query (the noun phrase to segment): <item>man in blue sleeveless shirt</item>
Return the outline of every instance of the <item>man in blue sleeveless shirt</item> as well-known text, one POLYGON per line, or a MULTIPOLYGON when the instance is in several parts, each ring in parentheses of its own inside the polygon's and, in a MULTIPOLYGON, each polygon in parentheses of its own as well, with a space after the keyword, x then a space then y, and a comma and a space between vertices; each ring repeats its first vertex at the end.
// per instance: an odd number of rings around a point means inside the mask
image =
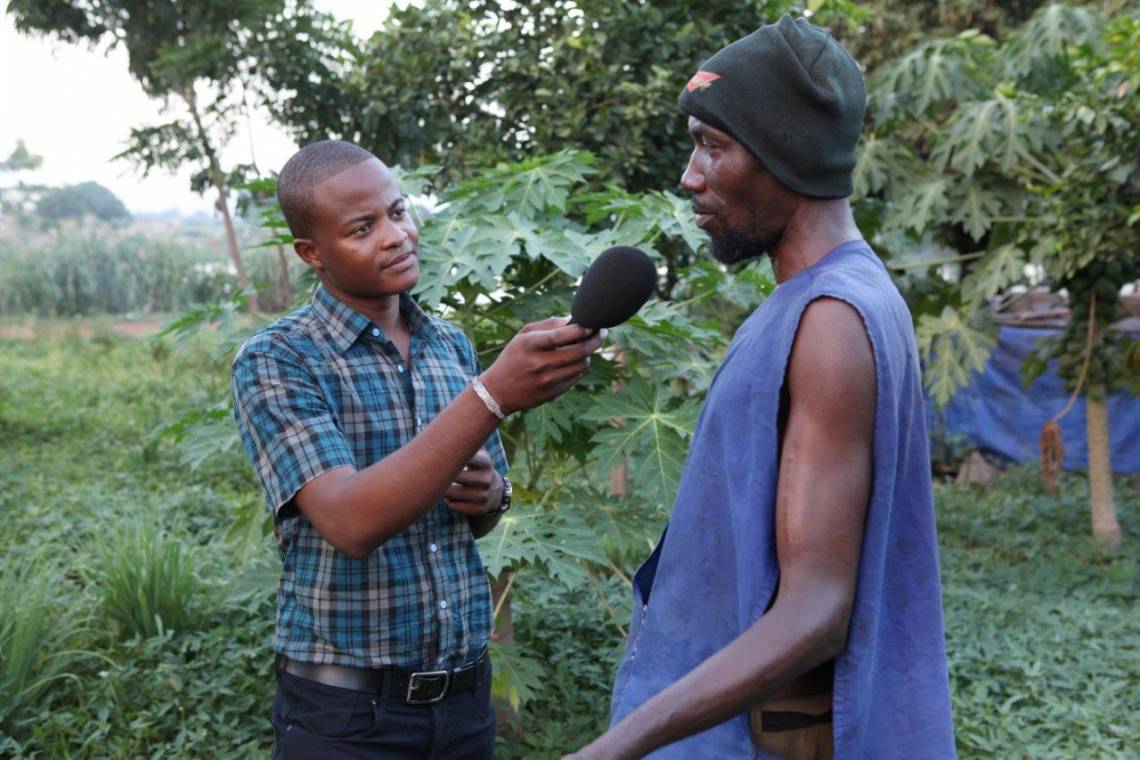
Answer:
POLYGON ((717 260, 732 263, 769 253, 779 286, 737 332, 702 410, 668 529, 634 580, 634 612, 627 649, 614 686, 611 730, 576 755, 589 758, 947 758, 954 753, 938 562, 920 374, 910 315, 884 268, 860 235, 848 203, 865 105, 864 84, 857 64, 824 30, 786 16, 719 51, 691 78, 680 99, 695 146, 682 180, 717 260))

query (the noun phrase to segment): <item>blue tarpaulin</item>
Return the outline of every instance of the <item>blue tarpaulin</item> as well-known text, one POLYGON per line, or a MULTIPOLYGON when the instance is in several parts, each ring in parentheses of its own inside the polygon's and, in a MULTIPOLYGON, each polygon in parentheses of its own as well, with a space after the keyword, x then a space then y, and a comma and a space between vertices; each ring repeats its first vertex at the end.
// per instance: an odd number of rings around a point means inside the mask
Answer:
MULTIPOLYGON (((987 366, 943 410, 934 412, 932 432, 936 435, 957 434, 970 440, 981 452, 1016 461, 1039 461, 1039 439, 1043 425, 1065 407, 1069 396, 1051 361, 1048 371, 1027 388, 1022 387, 1020 372, 1021 365, 1034 349, 1037 340, 1060 332, 1050 328, 1001 326, 996 347, 987 366)), ((1140 398, 1123 391, 1109 397, 1107 405, 1111 457, 1114 471, 1120 473, 1140 473, 1140 398)), ((1059 423, 1065 452, 1064 467, 1068 469, 1087 467, 1087 447, 1085 401, 1082 397, 1059 423)))

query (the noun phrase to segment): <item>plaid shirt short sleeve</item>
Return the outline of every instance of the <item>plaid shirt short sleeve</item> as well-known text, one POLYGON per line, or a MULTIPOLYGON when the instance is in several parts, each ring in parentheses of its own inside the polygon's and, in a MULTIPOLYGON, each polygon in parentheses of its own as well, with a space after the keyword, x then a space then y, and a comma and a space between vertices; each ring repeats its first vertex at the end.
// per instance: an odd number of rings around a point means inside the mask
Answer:
POLYGON ((337 424, 331 408, 308 370, 289 355, 288 349, 270 344, 258 350, 246 350, 233 366, 232 381, 240 425, 255 468, 264 488, 267 501, 275 514, 293 498, 302 487, 323 473, 339 467, 356 467, 349 444, 337 424))
MULTIPOLYGON (((401 313, 411 330, 410 355, 406 360, 372 321, 318 288, 311 303, 253 336, 240 348, 232 370, 235 420, 274 517, 274 528, 283 565, 279 584, 274 650, 297 660, 354 666, 429 669, 458 666, 476 656, 491 635, 491 593, 468 519, 440 503, 362 560, 353 560, 330 546, 292 502, 297 492, 320 474, 342 466, 361 470, 399 449, 435 418, 480 370, 474 348, 460 329, 423 313, 410 297, 401 295, 401 313)), ((505 474, 507 463, 497 431, 484 444, 498 471, 505 474)))

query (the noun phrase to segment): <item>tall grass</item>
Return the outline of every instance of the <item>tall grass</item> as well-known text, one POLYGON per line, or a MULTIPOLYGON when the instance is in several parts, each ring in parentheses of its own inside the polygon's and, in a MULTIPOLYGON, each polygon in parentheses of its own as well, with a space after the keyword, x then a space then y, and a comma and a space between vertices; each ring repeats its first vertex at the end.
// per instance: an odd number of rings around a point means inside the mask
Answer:
POLYGON ((84 628, 84 621, 71 610, 64 609, 59 600, 59 582, 44 563, 34 558, 21 558, 0 565, 0 734, 11 732, 13 722, 30 713, 51 695, 50 687, 64 679, 73 679, 85 654, 72 648, 77 637, 84 628))
MULTIPOLYGON (((88 316, 102 314, 176 312, 195 304, 216 303, 237 288, 236 277, 220 242, 171 231, 161 234, 99 227, 67 229, 51 235, 0 236, 0 318, 88 316)), ((242 253, 255 286, 269 294, 279 277, 280 265, 275 250, 252 247, 242 253)))
POLYGON ((136 636, 148 638, 171 632, 192 630, 200 624, 198 592, 201 584, 194 572, 194 551, 179 533, 160 530, 156 519, 134 519, 98 546, 100 607, 114 633, 125 639, 136 636))

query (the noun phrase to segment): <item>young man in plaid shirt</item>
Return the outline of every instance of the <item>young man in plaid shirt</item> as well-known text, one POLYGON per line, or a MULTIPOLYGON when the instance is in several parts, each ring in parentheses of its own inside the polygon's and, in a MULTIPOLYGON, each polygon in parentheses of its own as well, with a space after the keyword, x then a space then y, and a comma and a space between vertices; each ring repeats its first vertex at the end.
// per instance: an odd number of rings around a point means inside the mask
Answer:
POLYGON ((511 501, 505 457, 495 428, 505 415, 554 399, 578 382, 603 337, 559 318, 525 326, 482 375, 470 342, 457 327, 424 313, 407 293, 418 283, 418 232, 389 169, 364 149, 347 142, 325 141, 306 146, 287 162, 279 178, 278 197, 295 239, 294 249, 321 280, 311 303, 248 339, 232 365, 236 421, 272 512, 282 563, 276 618, 277 692, 273 707, 274 757, 485 758, 493 756, 494 716, 489 697, 490 665, 484 649, 493 625, 489 588, 474 541, 492 529, 511 501))

